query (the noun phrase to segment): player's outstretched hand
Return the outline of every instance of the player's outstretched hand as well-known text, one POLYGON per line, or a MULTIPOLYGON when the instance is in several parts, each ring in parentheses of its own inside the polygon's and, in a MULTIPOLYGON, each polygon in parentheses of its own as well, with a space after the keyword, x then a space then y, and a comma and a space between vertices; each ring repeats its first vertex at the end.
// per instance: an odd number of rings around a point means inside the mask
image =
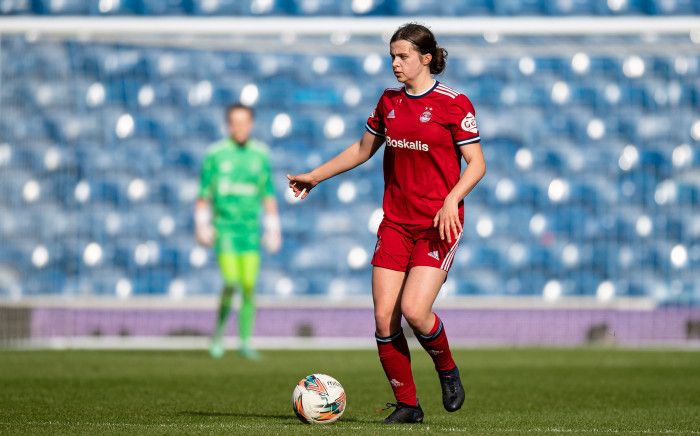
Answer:
POLYGON ((447 239, 448 243, 452 243, 453 236, 455 240, 462 230, 462 225, 459 218, 459 213, 458 202, 449 198, 446 198, 443 205, 434 218, 433 223, 434 227, 438 228, 440 236, 442 240, 447 239))
POLYGON ((311 189, 313 189, 319 182, 309 173, 301 174, 292 176, 291 175, 287 175, 289 182, 289 186, 292 190, 295 197, 299 197, 304 200, 308 195, 311 189))

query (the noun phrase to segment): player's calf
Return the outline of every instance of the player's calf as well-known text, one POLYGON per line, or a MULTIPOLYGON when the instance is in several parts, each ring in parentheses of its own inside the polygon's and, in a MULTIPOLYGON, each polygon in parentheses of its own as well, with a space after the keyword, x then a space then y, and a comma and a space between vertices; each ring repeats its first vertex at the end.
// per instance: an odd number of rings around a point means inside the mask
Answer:
POLYGON ((465 398, 465 392, 463 387, 458 369, 452 357, 447 337, 443 323, 437 315, 435 315, 435 320, 432 328, 426 335, 416 331, 416 337, 423 347, 430 355, 434 363, 441 384, 443 405, 448 412, 453 412, 460 409, 464 402, 465 398))

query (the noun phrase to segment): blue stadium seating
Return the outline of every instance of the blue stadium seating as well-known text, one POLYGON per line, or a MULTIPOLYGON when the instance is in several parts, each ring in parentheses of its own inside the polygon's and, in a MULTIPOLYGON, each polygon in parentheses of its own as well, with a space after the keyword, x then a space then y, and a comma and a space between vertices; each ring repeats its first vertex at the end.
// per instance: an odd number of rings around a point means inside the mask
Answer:
MULTIPOLYGON (((0 263, 18 271, 23 294, 116 294, 126 278, 134 295, 175 293, 173 283, 182 283, 189 293, 215 293, 219 284, 214 260, 194 245, 191 211, 196 194, 199 170, 207 145, 222 135, 222 110, 253 85, 257 88, 257 137, 269 143, 283 219, 284 247, 278 255, 266 256, 260 291, 284 296, 301 294, 339 296, 369 293, 368 262, 376 239, 369 219, 382 204, 381 153, 362 167, 318 187, 302 206, 288 200, 284 174, 304 171, 330 157, 357 138, 382 88, 393 85, 388 74, 367 74, 363 56, 305 56, 302 61, 289 55, 230 53, 73 42, 32 42, 20 37, 2 37, 0 59, 3 77, 23 77, 2 83, 0 131, 0 263), (281 113, 291 117, 290 133, 274 132, 273 124, 281 113), (324 129, 330 116, 340 116, 345 128, 334 135, 324 129)), ((647 296, 663 301, 699 302, 697 271, 700 266, 700 228, 696 222, 700 198, 698 137, 700 92, 698 55, 682 55, 687 68, 676 68, 679 55, 644 55, 645 74, 635 79, 623 74, 624 57, 591 55, 587 74, 573 71, 570 55, 534 57, 535 75, 524 76, 515 57, 465 58, 451 55, 445 82, 469 95, 477 108, 489 173, 466 201, 465 238, 450 276, 457 295, 541 295, 547 281, 559 280, 564 295, 594 295, 600 282, 611 280, 620 296, 647 296)), ((83 1, 37 2, 0 2, 1 13, 33 14, 356 15, 471 15, 699 14, 698 2, 649 0, 605 1, 480 0, 472 2, 390 0, 367 2, 367 9, 353 10, 350 2, 190 0, 186 1, 122 0, 104 10, 83 1)), ((0 296, 7 292, 8 281, 0 281, 0 296)), ((390 67, 384 58, 381 72, 390 67)))
POLYGON ((81 0, 37 0, 29 1, 3 0, 0 4, 0 14, 78 15, 190 15, 213 16, 372 16, 380 15, 411 16, 454 16, 471 15, 524 16, 539 15, 564 16, 571 15, 687 15, 700 13, 700 5, 694 0, 629 0, 623 1, 585 0, 465 0, 448 2, 436 0, 379 0, 360 2, 329 0, 121 0, 97 2, 88 2, 81 0))

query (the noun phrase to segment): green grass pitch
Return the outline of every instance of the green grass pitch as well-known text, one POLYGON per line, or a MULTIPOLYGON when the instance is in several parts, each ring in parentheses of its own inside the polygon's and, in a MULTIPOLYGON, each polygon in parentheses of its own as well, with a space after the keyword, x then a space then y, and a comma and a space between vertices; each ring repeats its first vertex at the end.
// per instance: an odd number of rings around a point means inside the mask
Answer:
POLYGON ((580 349, 482 349, 454 351, 469 395, 463 409, 450 415, 442 409, 438 382, 428 356, 421 350, 413 351, 414 371, 420 399, 426 415, 423 425, 385 426, 378 424, 389 411, 376 411, 393 398, 374 351, 262 351, 262 362, 245 362, 232 353, 215 362, 204 351, 0 351, 0 433, 7 434, 313 434, 402 434, 406 433, 533 434, 700 434, 700 352, 584 348, 580 349), (321 426, 300 424, 291 410, 290 395, 299 378, 313 372, 327 373, 339 379, 346 389, 349 407, 338 423, 321 426))

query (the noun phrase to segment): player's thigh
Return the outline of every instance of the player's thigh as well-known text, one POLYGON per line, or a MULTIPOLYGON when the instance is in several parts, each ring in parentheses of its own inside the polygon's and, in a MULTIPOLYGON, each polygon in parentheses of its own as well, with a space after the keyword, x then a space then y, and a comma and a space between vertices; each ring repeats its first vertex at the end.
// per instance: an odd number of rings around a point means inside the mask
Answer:
POLYGON ((423 327, 420 325, 415 325, 426 322, 432 312, 432 306, 447 276, 447 272, 439 268, 426 266, 415 266, 409 270, 403 289, 401 300, 401 311, 403 315, 412 327, 423 327))
POLYGON ((400 307, 401 294, 406 275, 405 272, 374 266, 372 272, 372 292, 377 333, 381 336, 389 336, 400 327, 400 320, 401 316, 400 307))
POLYGON ((239 257, 237 253, 230 251, 226 251, 217 253, 217 259, 224 282, 230 286, 235 285, 239 285, 241 281, 241 270, 239 257))
POLYGON ((259 273, 261 261, 260 255, 258 251, 249 251, 240 253, 239 257, 240 261, 241 282, 244 292, 252 293, 255 287, 259 273))
POLYGON ((390 222, 385 219, 380 225, 377 234, 377 240, 371 264, 375 267, 397 271, 404 272, 408 269, 412 251, 413 251, 415 244, 410 234, 403 228, 399 225, 390 222))

